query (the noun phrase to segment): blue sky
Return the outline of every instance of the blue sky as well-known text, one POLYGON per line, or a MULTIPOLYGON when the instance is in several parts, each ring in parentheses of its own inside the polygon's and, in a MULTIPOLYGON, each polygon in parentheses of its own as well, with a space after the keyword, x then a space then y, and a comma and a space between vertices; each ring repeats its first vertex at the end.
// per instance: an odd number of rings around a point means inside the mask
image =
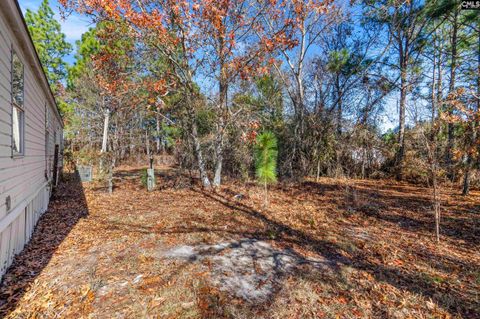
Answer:
MULTIPOLYGON (((87 31, 91 24, 86 18, 76 14, 71 14, 67 15, 65 19, 62 19, 59 13, 61 5, 59 4, 57 0, 49 0, 50 6, 55 13, 55 17, 61 24, 63 33, 65 33, 67 41, 72 44, 75 49, 75 46, 75 41, 80 39, 82 34, 87 31)), ((42 1, 43 0, 19 0, 20 5, 24 14, 27 9, 37 11, 42 1)), ((72 65, 74 61, 73 55, 75 51, 65 60, 72 65)))

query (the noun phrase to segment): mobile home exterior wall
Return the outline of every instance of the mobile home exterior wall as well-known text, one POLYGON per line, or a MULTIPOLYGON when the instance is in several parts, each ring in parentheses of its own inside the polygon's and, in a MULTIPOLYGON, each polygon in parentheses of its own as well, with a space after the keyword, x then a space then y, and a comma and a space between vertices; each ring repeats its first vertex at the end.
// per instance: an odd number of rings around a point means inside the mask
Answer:
POLYGON ((62 166, 61 152, 63 144, 63 130, 62 121, 37 54, 35 50, 16 0, 0 0, 0 7, 0 277, 4 274, 16 253, 20 252, 28 241, 39 218, 47 209, 52 187, 57 183, 53 179, 62 166), (54 161, 56 148, 58 152, 58 164, 54 168, 54 161), (20 87, 23 87, 23 98, 18 93, 20 87))

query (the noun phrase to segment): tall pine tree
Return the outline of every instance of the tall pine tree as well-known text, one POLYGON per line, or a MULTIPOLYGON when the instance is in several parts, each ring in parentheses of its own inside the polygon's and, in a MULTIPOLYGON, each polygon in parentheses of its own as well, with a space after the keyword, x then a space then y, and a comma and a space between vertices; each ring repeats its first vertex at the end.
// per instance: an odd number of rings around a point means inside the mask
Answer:
POLYGON ((30 33, 52 89, 55 93, 58 91, 60 83, 66 79, 67 73, 67 64, 64 59, 72 50, 72 46, 66 40, 66 36, 62 33, 60 23, 54 17, 54 13, 49 4, 49 0, 43 0, 37 12, 26 9, 25 19, 30 33))

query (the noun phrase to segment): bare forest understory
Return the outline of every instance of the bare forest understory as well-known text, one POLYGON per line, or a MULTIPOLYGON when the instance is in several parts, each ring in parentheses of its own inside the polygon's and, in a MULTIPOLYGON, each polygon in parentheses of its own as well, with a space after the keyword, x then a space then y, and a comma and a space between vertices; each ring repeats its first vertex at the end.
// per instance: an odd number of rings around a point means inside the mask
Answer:
POLYGON ((115 174, 115 190, 111 196, 99 183, 81 184, 75 174, 66 174, 47 212, 39 222, 31 242, 16 260, 4 278, 0 292, 1 314, 9 318, 369 318, 480 318, 480 191, 463 198, 456 190, 442 189, 441 243, 436 244, 434 233, 434 220, 429 189, 391 181, 322 179, 294 184, 279 184, 271 189, 268 209, 263 206, 262 188, 254 184, 227 183, 216 191, 204 191, 198 186, 192 187, 188 177, 180 176, 174 168, 158 169, 157 190, 149 193, 141 184, 142 168, 120 167, 115 174))

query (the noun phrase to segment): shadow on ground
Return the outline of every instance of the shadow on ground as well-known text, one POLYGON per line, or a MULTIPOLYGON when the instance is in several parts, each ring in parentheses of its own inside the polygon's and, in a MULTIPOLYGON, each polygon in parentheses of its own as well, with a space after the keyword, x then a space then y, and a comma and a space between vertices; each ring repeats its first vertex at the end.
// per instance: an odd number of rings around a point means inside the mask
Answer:
POLYGON ((34 232, 29 243, 25 246, 24 250, 15 257, 13 262, 2 279, 2 283, 0 287, 0 317, 4 317, 14 310, 18 302, 26 292, 31 284, 47 265, 57 249, 80 219, 88 215, 88 209, 83 187, 77 172, 63 173, 62 181, 53 194, 47 210, 40 219, 35 227, 34 232))
MULTIPOLYGON (((295 227, 287 224, 275 217, 275 211, 260 210, 232 198, 236 191, 225 188, 218 192, 207 191, 194 187, 190 190, 196 195, 189 195, 200 203, 202 198, 211 203, 219 203, 230 216, 211 212, 218 215, 218 219, 211 220, 186 213, 185 217, 197 226, 180 225, 172 227, 117 221, 109 222, 106 228, 123 232, 177 236, 186 234, 215 233, 226 240, 212 245, 182 245, 164 253, 165 257, 177 258, 186 263, 208 262, 212 275, 212 282, 218 287, 249 302, 256 310, 265 309, 264 316, 268 313, 268 305, 272 304, 280 291, 283 281, 287 277, 294 277, 310 281, 331 281, 331 285, 335 286, 345 281, 342 277, 342 268, 346 267, 366 273, 377 283, 385 283, 394 287, 399 291, 406 291, 434 302, 454 316, 459 315, 466 318, 475 318, 479 316, 480 303, 471 292, 461 291, 455 286, 439 284, 427 273, 385 263, 373 251, 358 249, 352 252, 339 242, 326 236, 314 236, 303 227, 295 227), (317 256, 309 259, 288 248, 294 246, 317 256), (244 216, 249 222, 247 229, 238 216, 244 216)), ((341 211, 346 211, 353 205, 353 214, 363 219, 368 218, 398 226, 412 232, 422 231, 429 233, 433 229, 431 220, 425 215, 417 219, 404 215, 393 214, 389 210, 401 209, 417 213, 429 205, 428 199, 414 195, 389 194, 382 191, 357 189, 357 194, 367 202, 380 204, 373 213, 366 207, 357 207, 339 186, 319 183, 302 184, 294 192, 299 194, 312 193, 314 200, 335 201, 341 211), (333 197, 321 198, 330 192, 335 193, 333 197)), ((444 225, 447 234, 454 239, 478 239, 478 234, 472 228, 473 233, 465 235, 461 228, 466 225, 453 217, 447 216, 444 225)), ((372 300, 374 315, 380 317, 388 315, 384 307, 380 307, 372 300)), ((421 251, 411 251, 423 260, 433 257, 421 251)), ((442 270, 449 269, 447 265, 440 262, 431 266, 442 270)), ((358 292, 369 293, 365 288, 350 286, 358 292)), ((447 262, 459 265, 458 261, 453 258, 447 262)), ((227 313, 217 309, 216 313, 227 313)), ((347 287, 353 283, 345 282, 347 287)), ((434 258, 441 260, 441 255, 434 258)), ((223 307, 220 303, 217 308, 223 307)))
MULTIPOLYGON (((220 194, 201 191, 203 195, 223 205, 227 208, 238 211, 251 216, 261 221, 269 226, 269 228, 275 230, 277 242, 285 242, 298 245, 316 253, 326 259, 331 261, 334 265, 339 264, 349 266, 358 270, 366 271, 371 275, 379 282, 385 282, 396 287, 400 290, 407 290, 413 293, 418 294, 431 299, 448 311, 453 315, 459 314, 466 318, 476 318, 480 316, 480 301, 472 296, 467 296, 464 291, 460 291, 446 287, 440 288, 436 283, 429 279, 428 275, 418 272, 408 272, 398 267, 371 262, 367 252, 360 252, 355 255, 355 258, 346 258, 344 254, 344 248, 332 241, 314 238, 302 230, 296 229, 272 219, 265 213, 238 202, 233 202, 220 194)), ((269 238, 264 234, 257 234, 256 238, 269 238)), ((177 231, 191 231, 187 229, 177 231)))
MULTIPOLYGON (((480 317, 478 292, 464 289, 470 273, 475 273, 476 260, 470 261, 465 255, 479 256, 472 251, 454 246, 466 239, 478 244, 477 220, 453 215, 458 210, 475 208, 461 204, 445 216, 445 244, 437 249, 424 248, 430 241, 432 221, 425 210, 429 207, 428 195, 420 193, 419 188, 407 190, 403 185, 395 188, 377 188, 371 185, 341 186, 333 182, 296 184, 289 188, 281 185, 271 190, 272 208, 262 210, 253 185, 251 195, 246 187, 226 186, 217 191, 205 191, 197 186, 183 187, 190 184, 188 174, 169 171, 159 171, 157 191, 148 193, 140 184, 141 168, 120 169, 115 175, 117 187, 113 195, 87 188, 91 213, 86 224, 78 225, 98 235, 92 236, 91 247, 106 255, 96 273, 99 282, 109 278, 95 293, 97 312, 114 316, 106 307, 106 290, 140 278, 129 290, 135 298, 119 305, 120 294, 112 288, 109 301, 120 309, 139 304, 140 297, 149 300, 159 294, 159 302, 167 304, 169 309, 178 309, 177 317, 189 307, 198 307, 202 318, 260 318, 283 317, 275 306, 302 311, 325 310, 326 314, 343 316, 339 308, 344 307, 346 317, 364 317, 387 318, 404 306, 407 313, 396 312, 397 318, 429 316, 439 309, 444 316, 471 318, 480 317), (170 295, 171 291, 182 286, 176 281, 180 277, 189 277, 188 284, 181 292, 194 291, 194 296, 184 305, 178 305, 181 295, 170 295), (289 294, 293 291, 309 294, 312 288, 311 305, 289 294), (437 273, 455 274, 450 281, 433 277, 437 273), (365 231, 359 238, 349 232, 353 226, 365 231), (401 252, 399 257, 389 258, 396 248, 401 252), (199 265, 203 272, 188 273, 199 265), (246 195, 239 200, 235 199, 240 190, 246 195), (461 230, 464 226, 473 233, 467 235, 461 230), (202 282, 200 288, 189 281, 202 282), (391 231, 378 237, 376 232, 391 231), (208 274, 198 279, 201 273, 208 274)), ((30 248, 18 257, 16 263, 9 272, 0 291, 2 297, 10 298, 2 308, 4 314, 12 309, 38 273, 43 269, 55 250, 78 220, 88 212, 81 184, 72 180, 72 185, 66 185, 39 224, 30 248), (27 265, 27 261, 34 263, 39 258, 39 265, 27 265)), ((88 249, 88 256, 72 256, 81 264, 93 251, 88 249)), ((328 317, 320 312, 309 313, 303 317, 328 317)))
MULTIPOLYGON (((303 182, 302 187, 298 188, 297 193, 307 192, 321 196, 329 195, 341 209, 366 217, 370 217, 396 225, 410 231, 430 233, 435 229, 430 191, 426 188, 420 188, 407 185, 385 186, 372 188, 372 185, 362 182, 357 182, 345 188, 329 184, 310 182, 303 182), (407 214, 411 211, 415 214, 407 214)), ((471 215, 480 212, 480 206, 475 204, 464 204, 460 207, 452 201, 442 201, 441 206, 442 213, 441 228, 441 235, 466 241, 480 249, 480 218, 466 218, 458 213, 471 215)), ((459 198, 460 203, 465 198, 459 198)))

